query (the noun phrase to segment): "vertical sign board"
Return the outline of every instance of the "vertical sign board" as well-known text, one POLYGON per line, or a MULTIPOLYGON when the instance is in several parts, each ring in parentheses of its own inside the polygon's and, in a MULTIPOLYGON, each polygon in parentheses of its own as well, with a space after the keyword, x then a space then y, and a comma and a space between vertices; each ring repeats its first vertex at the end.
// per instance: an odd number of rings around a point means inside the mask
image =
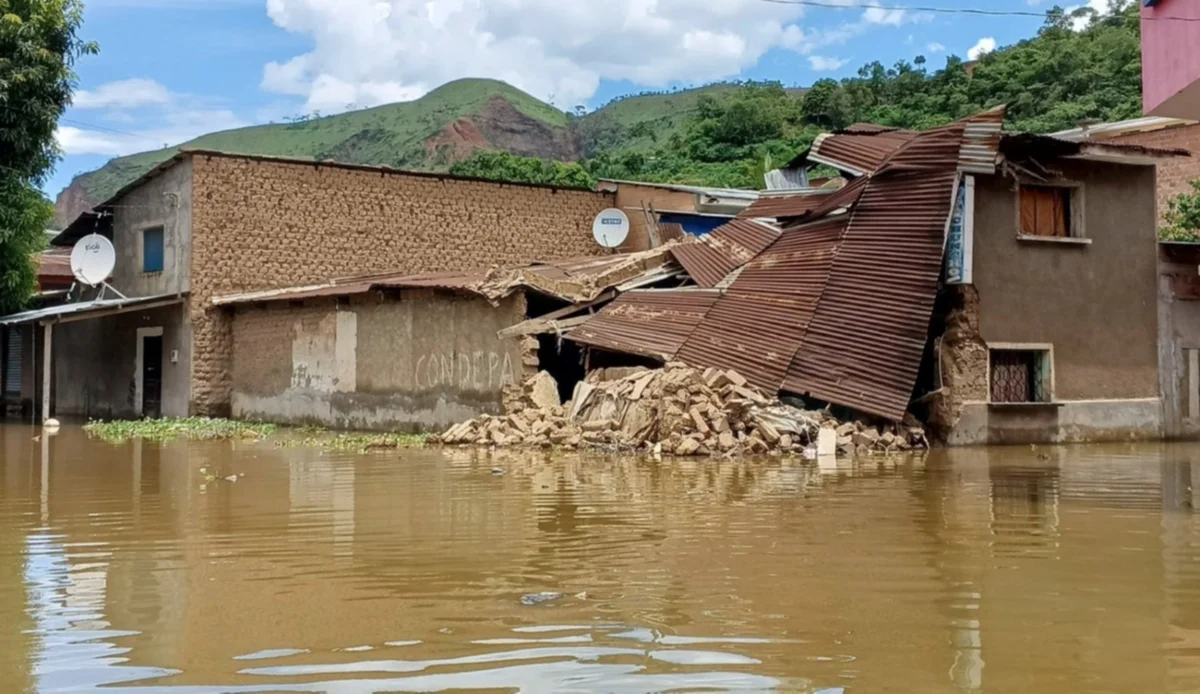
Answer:
POLYGON ((950 225, 947 243, 946 280, 947 284, 971 284, 973 280, 973 235, 975 178, 966 175, 961 181, 956 197, 950 225))

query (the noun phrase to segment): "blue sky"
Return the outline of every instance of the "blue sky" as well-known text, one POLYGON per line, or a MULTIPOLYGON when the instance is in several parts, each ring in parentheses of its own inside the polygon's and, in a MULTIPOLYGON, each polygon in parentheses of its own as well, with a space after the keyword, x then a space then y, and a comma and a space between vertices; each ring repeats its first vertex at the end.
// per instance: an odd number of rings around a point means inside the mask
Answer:
MULTIPOLYGON (((500 78, 566 110, 580 103, 592 108, 625 93, 734 78, 775 79, 790 85, 807 85, 820 78, 850 76, 864 63, 877 59, 887 64, 922 53, 936 68, 948 54, 967 55, 974 47, 1002 46, 1033 35, 1042 22, 1031 16, 986 17, 896 10, 858 0, 825 0, 843 8, 815 8, 755 0, 431 0, 87 0, 82 36, 100 43, 100 54, 80 61, 77 99, 60 124, 59 141, 67 153, 45 191, 55 196, 75 174, 98 167, 111 157, 179 143, 205 132, 273 121, 301 113, 328 113, 414 98, 451 79, 472 76, 500 78)), ((918 4, 1039 12, 1054 4, 1048 0, 930 0, 918 4)))

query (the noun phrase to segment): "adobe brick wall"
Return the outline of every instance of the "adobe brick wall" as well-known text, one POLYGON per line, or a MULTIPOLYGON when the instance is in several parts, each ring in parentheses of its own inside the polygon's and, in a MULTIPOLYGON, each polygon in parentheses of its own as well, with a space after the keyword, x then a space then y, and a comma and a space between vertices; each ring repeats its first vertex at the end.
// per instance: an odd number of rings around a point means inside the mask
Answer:
POLYGON ((1113 143, 1138 145, 1163 148, 1184 148, 1194 153, 1192 157, 1167 159, 1159 163, 1157 167, 1158 180, 1157 185, 1157 208, 1160 221, 1167 210, 1167 203, 1170 198, 1178 194, 1192 191, 1188 181, 1200 178, 1200 125, 1190 125, 1171 128, 1145 133, 1126 135, 1110 139, 1113 143))
POLYGON ((590 229, 595 215, 614 204, 613 194, 512 185, 324 165, 197 153, 193 155, 193 193, 191 299, 194 340, 192 411, 218 415, 229 413, 232 358, 232 334, 229 313, 210 308, 210 297, 224 293, 318 283, 340 276, 399 271, 409 273, 475 268, 598 254, 590 229))

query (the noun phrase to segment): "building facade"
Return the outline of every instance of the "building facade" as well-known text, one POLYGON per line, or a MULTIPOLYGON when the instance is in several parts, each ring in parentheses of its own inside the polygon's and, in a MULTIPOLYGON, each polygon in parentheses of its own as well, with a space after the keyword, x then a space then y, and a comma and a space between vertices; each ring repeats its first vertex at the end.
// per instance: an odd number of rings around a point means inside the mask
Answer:
POLYGON ((983 175, 974 179, 973 265, 971 283, 951 285, 943 292, 945 331, 938 346, 945 409, 936 418, 950 444, 1048 443, 1159 438, 1163 430, 1158 344, 1155 178, 1154 166, 1068 160, 1052 162, 1059 175, 1048 181, 983 175))
POLYGON ((1179 118, 1200 119, 1200 53, 1191 48, 1200 44, 1200 4, 1190 0, 1142 0, 1141 21, 1143 88, 1144 111, 1147 115, 1179 118))
POLYGON ((118 258, 109 284, 127 298, 93 305, 96 312, 8 317, 14 320, 59 325, 53 345, 53 398, 55 414, 95 417, 218 415, 229 415, 232 408, 233 333, 231 316, 210 304, 216 294, 322 282, 331 277, 400 271, 423 272, 503 265, 599 253, 591 232, 593 218, 615 201, 610 193, 517 185, 389 169, 187 150, 123 189, 94 212, 83 215, 54 241, 68 247, 87 234, 99 233, 112 239, 118 258))

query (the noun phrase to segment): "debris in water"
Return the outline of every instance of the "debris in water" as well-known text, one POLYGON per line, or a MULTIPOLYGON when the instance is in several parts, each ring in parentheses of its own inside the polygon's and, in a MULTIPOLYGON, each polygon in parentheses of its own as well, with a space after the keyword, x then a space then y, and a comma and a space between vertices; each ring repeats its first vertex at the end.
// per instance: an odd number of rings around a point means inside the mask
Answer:
POLYGON ((899 452, 928 447, 923 427, 909 414, 902 423, 880 427, 861 421, 841 423, 827 410, 806 410, 787 404, 754 388, 737 371, 712 368, 702 371, 674 361, 655 371, 640 367, 596 369, 577 385, 572 399, 560 405, 550 396, 553 379, 543 371, 524 383, 519 396, 506 397, 507 415, 487 415, 455 425, 429 441, 443 444, 495 448, 520 446, 574 450, 644 451, 654 456, 679 455, 804 454, 810 446, 819 454, 858 454, 899 452))
POLYGON ((540 592, 523 595, 520 599, 521 604, 528 606, 533 606, 560 599, 564 597, 564 593, 554 592, 540 592))

